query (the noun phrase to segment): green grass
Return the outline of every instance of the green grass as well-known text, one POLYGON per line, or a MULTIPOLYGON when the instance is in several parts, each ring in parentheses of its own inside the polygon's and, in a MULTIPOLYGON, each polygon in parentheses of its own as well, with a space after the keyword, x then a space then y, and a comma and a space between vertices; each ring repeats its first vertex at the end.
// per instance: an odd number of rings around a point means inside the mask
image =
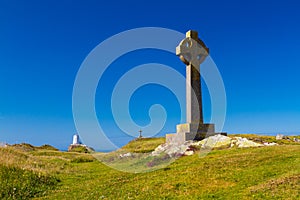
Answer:
POLYGON ((165 138, 139 138, 130 142, 122 148, 123 150, 134 153, 146 153, 154 151, 155 148, 161 144, 165 143, 165 138))
MULTIPOLYGON (((20 171, 16 174, 29 174, 25 176, 24 181, 37 180, 38 185, 31 187, 36 187, 35 199, 231 199, 300 199, 300 145, 281 145, 266 147, 241 149, 237 148, 211 151, 207 156, 200 158, 199 154, 181 157, 164 168, 146 173, 128 173, 115 170, 96 160, 89 154, 40 150, 32 151, 22 151, 11 148, 0 148, 0 161, 6 163, 10 171, 14 166, 20 171), (46 176, 49 183, 43 181, 46 176)), ((125 146, 126 152, 148 152, 164 141, 156 138, 154 139, 140 139, 132 142, 125 146)), ((0 179, 0 184, 8 180, 12 185, 25 183, 17 181, 15 184, 12 179, 6 177, 0 179)), ((13 192, 12 188, 4 189, 0 188, 0 192, 13 192)), ((140 165, 145 165, 145 162, 140 162, 140 165)), ((24 189, 24 193, 31 191, 24 189)))
POLYGON ((76 165, 76 170, 77 174, 70 174, 62 178, 63 185, 57 190, 42 199, 70 199, 74 198, 91 199, 99 199, 100 197, 104 199, 163 199, 297 199, 299 196, 300 186, 299 182, 300 168, 300 146, 278 146, 258 148, 217 150, 212 152, 205 157, 200 159, 198 155, 180 158, 167 167, 153 172, 136 174, 120 172, 110 168, 98 162, 81 163, 76 165))
POLYGON ((88 153, 89 152, 87 148, 83 146, 78 146, 74 148, 73 148, 70 150, 68 151, 72 152, 83 153, 88 153))
POLYGON ((43 145, 39 147, 35 147, 36 149, 43 150, 58 151, 60 151, 58 149, 50 145, 46 145, 48 144, 44 145, 43 145))
POLYGON ((22 144, 15 144, 11 146, 14 147, 16 149, 18 149, 24 151, 30 151, 43 150, 58 151, 58 149, 50 145, 43 145, 39 147, 34 146, 30 144, 24 143, 20 143, 22 144))
POLYGON ((59 181, 55 177, 44 175, 39 174, 29 170, 25 170, 17 167, 0 166, 0 199, 26 199, 39 196, 40 195, 45 195, 47 190, 54 189, 58 182, 59 181))
POLYGON ((95 158, 90 155, 86 155, 77 153, 60 152, 48 146, 36 147, 26 144, 27 145, 22 144, 18 145, 15 145, 4 148, 0 148, 0 199, 27 199, 46 195, 47 193, 60 185, 60 181, 59 174, 71 174, 75 171, 72 168, 72 163, 77 163, 94 162, 95 158))

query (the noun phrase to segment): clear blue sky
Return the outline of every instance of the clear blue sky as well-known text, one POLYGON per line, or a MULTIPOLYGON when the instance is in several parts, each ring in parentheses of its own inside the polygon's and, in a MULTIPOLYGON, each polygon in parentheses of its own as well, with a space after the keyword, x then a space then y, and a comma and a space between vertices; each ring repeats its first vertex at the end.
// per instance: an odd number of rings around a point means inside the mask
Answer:
MULTIPOLYGON (((226 89, 228 106, 224 131, 231 133, 241 133, 252 132, 265 133, 288 132, 300 132, 300 86, 299 82, 300 68, 300 27, 299 2, 295 0, 277 1, 232 1, 204 1, 200 0, 180 1, 88 1, 36 1, 23 1, 5 0, 0 3, 0 140, 11 143, 24 142, 40 145, 47 143, 65 149, 72 140, 72 135, 76 132, 72 115, 72 90, 76 74, 81 64, 90 51, 102 41, 115 34, 132 28, 152 26, 173 29, 184 33, 190 29, 198 30, 200 36, 210 49, 210 54, 220 70, 226 89)), ((133 118, 142 124, 148 121, 146 106, 139 103, 149 104, 158 102, 168 105, 167 109, 173 110, 163 132, 174 132, 179 117, 176 102, 167 90, 153 86, 148 86, 136 92, 135 97, 143 99, 131 107, 133 118), (157 91, 164 92, 165 98, 159 99, 145 95, 157 91)), ((115 67, 122 63, 133 64, 137 60, 139 64, 155 60, 181 66, 179 59, 151 51, 139 52, 115 63, 115 67)), ((107 116, 100 120, 109 131, 117 131, 108 110, 107 116)), ((97 100, 97 108, 105 107, 107 100, 97 100)), ((108 93, 112 87, 108 86, 107 90, 96 96, 108 93)), ((114 76, 113 70, 107 72, 107 76, 114 76)))

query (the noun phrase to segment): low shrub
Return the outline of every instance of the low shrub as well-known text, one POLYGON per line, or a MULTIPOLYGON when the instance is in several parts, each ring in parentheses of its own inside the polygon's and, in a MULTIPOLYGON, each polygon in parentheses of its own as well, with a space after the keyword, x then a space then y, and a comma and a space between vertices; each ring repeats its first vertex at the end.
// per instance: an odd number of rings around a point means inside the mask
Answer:
POLYGON ((84 156, 80 156, 82 157, 77 157, 71 160, 71 163, 82 163, 91 162, 95 161, 95 158, 91 156, 92 157, 84 156))
POLYGON ((46 144, 44 145, 43 145, 39 147, 35 147, 36 149, 47 150, 56 151, 60 151, 58 149, 50 145, 46 144))

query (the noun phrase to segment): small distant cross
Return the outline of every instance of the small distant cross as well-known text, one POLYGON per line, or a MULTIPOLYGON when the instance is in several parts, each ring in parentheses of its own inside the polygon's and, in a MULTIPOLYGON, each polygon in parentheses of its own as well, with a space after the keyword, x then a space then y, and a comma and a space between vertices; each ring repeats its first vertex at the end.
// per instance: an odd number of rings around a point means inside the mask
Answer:
POLYGON ((142 130, 139 130, 139 138, 142 138, 142 130))

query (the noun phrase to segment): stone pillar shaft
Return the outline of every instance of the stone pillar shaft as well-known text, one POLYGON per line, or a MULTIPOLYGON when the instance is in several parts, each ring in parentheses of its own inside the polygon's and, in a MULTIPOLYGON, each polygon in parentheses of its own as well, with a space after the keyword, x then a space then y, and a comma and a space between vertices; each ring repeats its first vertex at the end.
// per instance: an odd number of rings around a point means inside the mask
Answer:
POLYGON ((186 106, 187 104, 186 111, 186 117, 187 123, 196 124, 203 124, 203 115, 202 102, 201 81, 199 67, 200 66, 196 67, 190 64, 186 66, 186 106))

